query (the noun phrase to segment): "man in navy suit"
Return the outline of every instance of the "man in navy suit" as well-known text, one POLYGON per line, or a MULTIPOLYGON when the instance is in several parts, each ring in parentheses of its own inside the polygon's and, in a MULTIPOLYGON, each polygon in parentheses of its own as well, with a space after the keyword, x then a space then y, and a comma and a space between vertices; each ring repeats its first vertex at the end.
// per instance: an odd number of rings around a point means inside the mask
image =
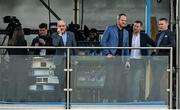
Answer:
MULTIPOLYGON (((175 48, 176 43, 175 42, 175 34, 168 29, 168 24, 169 26, 168 20, 166 18, 163 18, 159 19, 159 31, 161 31, 157 34, 156 41, 156 46, 159 47, 171 47, 175 48)), ((170 51, 169 53, 169 50, 156 50, 155 53, 156 51, 156 55, 169 55, 170 51)))
MULTIPOLYGON (((152 86, 151 91, 149 97, 150 100, 164 100, 165 98, 160 97, 161 91, 161 85, 160 87, 161 80, 165 72, 167 72, 168 64, 168 58, 170 54, 170 51, 168 50, 154 50, 156 57, 153 61, 152 59, 152 86)), ((157 35, 156 42, 156 46, 159 47, 171 47, 175 48, 175 34, 168 29, 168 24, 169 26, 168 20, 166 18, 163 18, 159 19, 159 31, 160 31, 157 35)))
MULTIPOLYGON (((144 94, 145 94, 144 92, 145 84, 144 86, 145 80, 145 72, 147 63, 146 58, 148 54, 148 50, 146 49, 131 49, 130 52, 130 62, 131 66, 130 73, 128 75, 128 82, 129 100, 132 101, 139 101, 145 99, 144 94)), ((133 25, 133 31, 134 32, 130 33, 129 39, 129 43, 130 47, 148 47, 148 45, 155 47, 155 43, 146 33, 142 32, 141 32, 143 24, 141 21, 135 21, 133 25)))
MULTIPOLYGON (((124 93, 127 91, 124 91, 126 86, 126 78, 124 72, 125 64, 127 68, 128 67, 131 67, 130 66, 129 62, 125 62, 128 60, 124 57, 129 55, 129 50, 127 49, 104 49, 102 54, 107 56, 107 64, 106 62, 107 70, 105 83, 104 90, 104 100, 105 102, 109 101, 114 102, 121 101, 125 101, 125 97, 124 93), (113 57, 114 56, 116 57, 113 57), (109 94, 110 93, 112 94, 109 94)), ((129 45, 129 35, 128 31, 124 28, 126 25, 127 18, 126 14, 119 14, 118 16, 116 25, 112 25, 107 27, 104 32, 103 35, 101 42, 101 46, 104 47, 128 47, 129 45)))
MULTIPOLYGON (((52 42, 53 46, 62 47, 76 47, 77 44, 76 43, 75 37, 74 33, 67 31, 66 30, 66 25, 65 21, 61 20, 59 22, 58 20, 57 31, 57 32, 52 34, 51 36, 52 38, 52 42)), ((56 66, 55 74, 58 76, 59 80, 59 85, 57 89, 59 100, 59 101, 63 101, 64 99, 64 91, 65 81, 66 83, 65 78, 65 74, 64 70, 66 67, 66 58, 67 50, 65 49, 56 49, 56 52, 54 58, 54 62, 56 66)), ((76 52, 77 51, 74 50, 70 51, 70 54, 76 54, 76 52)))

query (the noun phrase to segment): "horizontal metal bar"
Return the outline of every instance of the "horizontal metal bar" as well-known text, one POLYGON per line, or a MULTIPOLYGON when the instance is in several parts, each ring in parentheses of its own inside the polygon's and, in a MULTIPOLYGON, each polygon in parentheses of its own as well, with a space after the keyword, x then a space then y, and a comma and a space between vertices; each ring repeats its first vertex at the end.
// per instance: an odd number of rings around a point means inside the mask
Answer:
POLYGON ((34 46, 0 46, 0 49, 69 49, 67 48, 72 49, 170 49, 173 47, 60 47, 46 46, 42 47, 38 46, 40 47, 34 46))

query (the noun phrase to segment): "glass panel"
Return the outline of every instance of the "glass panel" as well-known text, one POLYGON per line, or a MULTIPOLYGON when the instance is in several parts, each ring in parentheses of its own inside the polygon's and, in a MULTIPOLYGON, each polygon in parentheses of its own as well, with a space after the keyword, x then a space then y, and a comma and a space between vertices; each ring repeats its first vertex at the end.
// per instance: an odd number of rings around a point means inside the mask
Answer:
POLYGON ((147 98, 147 100, 152 101, 165 101, 167 105, 168 103, 168 93, 167 89, 169 88, 168 84, 169 76, 167 70, 169 67, 169 57, 167 56, 155 56, 151 57, 151 72, 150 70, 151 74, 151 78, 150 82, 151 82, 149 93, 146 95, 150 94, 149 95, 147 98))
MULTIPOLYGON (((10 102, 65 102, 65 94, 64 89, 66 86, 65 80, 66 75, 64 71, 64 69, 66 66, 66 52, 63 48, 63 50, 56 50, 56 51, 55 55, 46 55, 41 53, 41 51, 40 50, 40 55, 16 55, 16 53, 12 54, 14 55, 1 55, 0 70, 0 99, 1 101, 10 102)), ((13 52, 18 52, 17 51, 18 49, 13 50, 17 50, 13 52)), ((33 51, 32 49, 29 51, 33 51)))
POLYGON ((73 89, 73 91, 71 95, 71 101, 74 102, 100 102, 102 94, 103 86, 104 88, 105 72, 106 70, 104 65, 105 57, 99 56, 89 56, 87 50, 85 50, 86 54, 87 55, 81 56, 72 56, 71 59, 71 66, 73 69, 73 71, 71 75, 71 85, 73 89))
POLYGON ((139 102, 150 103, 155 101, 157 105, 158 104, 168 104, 168 91, 167 93, 168 85, 168 76, 167 72, 168 64, 168 56, 141 56, 140 58, 134 59, 130 57, 124 56, 119 56, 117 55, 109 58, 100 54, 94 56, 87 54, 76 56, 71 56, 71 68, 73 68, 73 71, 71 75, 71 86, 73 91, 71 93, 71 103, 102 103, 106 104, 109 103, 117 103, 130 104, 130 103, 134 104, 139 102))
MULTIPOLYGON (((70 66, 73 70, 70 75, 70 87, 73 91, 71 92, 70 101, 73 103, 101 103, 105 104, 110 103, 114 103, 133 104, 141 102, 148 103, 153 102, 153 104, 168 104, 168 99, 169 95, 167 91, 169 78, 167 71, 169 60, 168 56, 141 56, 140 58, 134 59, 130 57, 124 56, 120 56, 116 55, 111 57, 103 56, 100 49, 84 49, 76 51, 80 55, 71 54, 70 61, 70 66), (93 50, 97 54, 90 54, 93 50)), ((15 102, 23 101, 27 102, 31 101, 38 102, 65 102, 65 95, 64 88, 66 88, 66 75, 63 68, 66 68, 66 50, 56 50, 55 55, 43 55, 45 54, 37 55, 1 55, 0 66, 0 74, 1 78, 0 83, 0 101, 15 102)), ((70 51, 71 53, 75 51, 70 51)))

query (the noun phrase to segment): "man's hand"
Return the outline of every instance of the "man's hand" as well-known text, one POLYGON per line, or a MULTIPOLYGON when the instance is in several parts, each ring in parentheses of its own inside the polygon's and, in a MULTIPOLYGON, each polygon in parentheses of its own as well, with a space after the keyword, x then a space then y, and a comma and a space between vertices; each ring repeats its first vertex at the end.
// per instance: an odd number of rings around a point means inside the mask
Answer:
POLYGON ((126 61, 125 65, 125 69, 128 70, 130 69, 130 62, 128 61, 126 61))
POLYGON ((151 55, 155 55, 157 51, 157 49, 153 49, 151 55))
POLYGON ((39 46, 39 43, 35 43, 35 46, 39 46))
POLYGON ((154 51, 156 54, 157 50, 158 49, 153 49, 153 53, 154 51))
POLYGON ((114 57, 112 56, 114 55, 109 54, 105 57, 110 58, 114 57))
POLYGON ((45 45, 45 43, 44 39, 41 39, 40 37, 39 42, 44 45, 45 45))

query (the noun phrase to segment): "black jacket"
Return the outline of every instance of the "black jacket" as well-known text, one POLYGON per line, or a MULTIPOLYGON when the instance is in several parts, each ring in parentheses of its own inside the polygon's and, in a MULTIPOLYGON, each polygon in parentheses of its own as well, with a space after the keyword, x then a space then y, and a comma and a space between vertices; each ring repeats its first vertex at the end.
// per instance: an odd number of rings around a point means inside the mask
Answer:
MULTIPOLYGON (((176 46, 175 38, 175 34, 171 31, 169 30, 167 30, 162 32, 166 32, 163 34, 163 37, 160 42, 159 47, 171 47, 175 48, 176 46)), ((169 55, 169 50, 158 50, 156 54, 159 55, 169 55)), ((160 37, 161 33, 161 32, 157 34, 156 41, 156 46, 158 46, 157 43, 158 45, 158 41, 160 37)))
MULTIPOLYGON (((140 35, 140 47, 148 47, 148 45, 150 45, 154 47, 155 47, 155 42, 145 33, 141 32, 140 35)), ((141 49, 141 55, 143 56, 144 55, 148 55, 148 49, 141 49)), ((132 39, 133 35, 132 37, 133 33, 130 33, 129 40, 129 46, 132 47, 132 39)), ((131 52, 131 51, 130 50, 130 52, 131 52)))
MULTIPOLYGON (((52 46, 52 38, 48 36, 44 37, 46 38, 41 38, 44 39, 45 43, 45 45, 41 44, 39 41, 39 39, 42 37, 38 36, 36 37, 32 40, 31 46, 35 46, 36 42, 37 44, 38 42, 39 46, 52 46)), ((40 50, 42 49, 31 49, 31 53, 32 51, 34 55, 39 55, 40 54, 40 50)), ((51 55, 54 54, 54 50, 52 49, 46 49, 46 53, 47 55, 51 55)))
MULTIPOLYGON (((27 49, 7 49, 9 55, 28 55, 28 53, 27 49)), ((15 45, 13 46, 27 46, 27 41, 25 40, 21 42, 19 42, 15 45)))

